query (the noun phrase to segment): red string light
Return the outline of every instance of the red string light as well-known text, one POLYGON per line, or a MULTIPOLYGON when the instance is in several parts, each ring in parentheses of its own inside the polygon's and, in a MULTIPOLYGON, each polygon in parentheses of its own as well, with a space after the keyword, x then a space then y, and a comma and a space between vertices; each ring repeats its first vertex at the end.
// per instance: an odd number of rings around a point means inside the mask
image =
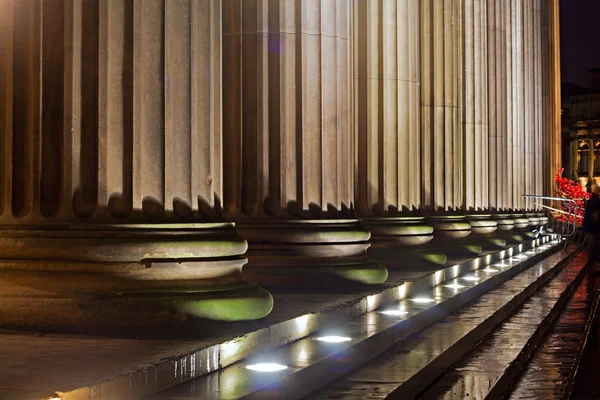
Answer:
MULTIPOLYGON (((554 215, 555 219, 560 222, 568 222, 572 223, 574 218, 577 218, 577 223, 579 226, 583 222, 584 206, 585 201, 589 199, 590 195, 581 185, 574 181, 562 176, 564 170, 562 167, 556 174, 557 197, 575 200, 575 205, 577 208, 576 217, 565 214, 554 215)), ((561 207, 563 211, 573 214, 573 209, 572 211, 573 203, 571 202, 561 202, 561 207)))

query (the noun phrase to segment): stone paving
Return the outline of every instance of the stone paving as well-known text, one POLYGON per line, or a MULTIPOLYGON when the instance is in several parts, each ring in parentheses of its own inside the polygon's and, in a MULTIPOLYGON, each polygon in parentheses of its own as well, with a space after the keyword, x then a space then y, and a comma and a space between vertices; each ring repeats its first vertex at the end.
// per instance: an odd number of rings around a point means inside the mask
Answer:
MULTIPOLYGON (((599 366, 600 358, 600 316, 597 310, 591 329, 590 336, 588 340, 587 345, 580 364, 573 389, 571 398, 581 400, 596 400, 600 399, 600 370, 599 366)), ((589 289, 592 292, 597 292, 600 288, 600 278, 595 276, 593 282, 590 282, 589 289)))
MULTIPOLYGON (((499 326, 481 343, 463 359, 451 368, 447 373, 419 398, 424 399, 465 399, 482 400, 486 398, 502 398, 508 393, 515 379, 520 373, 537 344, 546 334, 544 327, 549 325, 570 297, 569 287, 574 290, 585 275, 585 253, 580 255, 546 286, 542 288, 521 307, 518 311, 499 326)), ((521 381, 522 385, 518 390, 518 398, 539 398, 526 396, 526 388, 541 387, 521 381)), ((540 395, 547 394, 541 391, 540 395)))
POLYGON ((575 356, 582 343, 586 321, 598 284, 598 280, 588 275, 584 279, 544 340, 536 350, 522 374, 516 383, 510 396, 512 400, 529 399, 551 400, 564 398, 568 380, 576 361, 575 356))
MULTIPOLYGON (((462 310, 401 342, 386 352, 322 391, 313 395, 309 399, 362 399, 368 392, 370 399, 399 398, 412 398, 440 375, 453 363, 464 355, 478 342, 477 335, 470 333, 489 324, 488 331, 494 325, 494 321, 500 314, 500 321, 512 312, 508 309, 509 314, 505 315, 498 311, 532 284, 550 266, 540 263, 517 276, 496 289, 484 295, 462 310)), ((498 377, 497 370, 491 374, 483 369, 480 373, 471 374, 471 380, 479 381, 478 386, 491 386, 498 377)), ((558 280, 573 280, 581 266, 570 269, 559 275, 558 280)), ((539 300, 532 306, 536 312, 543 313, 552 302, 539 300)), ((549 287, 542 290, 555 295, 561 294, 556 288, 549 287)), ((508 338, 513 331, 518 337, 520 326, 507 331, 508 338)), ((518 321, 523 325, 531 321, 518 321)))
MULTIPOLYGON (((259 322, 239 324, 230 324, 207 335, 199 336, 193 332, 171 332, 168 339, 154 337, 152 332, 145 338, 121 338, 32 333, 9 331, 0 332, 0 367, 3 372, 0 376, 0 395, 16 391, 25 398, 30 395, 34 398, 45 398, 57 391, 66 392, 75 399, 93 397, 116 400, 126 393, 150 393, 164 389, 227 365, 243 357, 244 353, 236 354, 234 359, 229 359, 228 350, 236 345, 228 341, 242 339, 252 350, 279 345, 286 340, 286 332, 300 334, 293 320, 309 313, 318 316, 318 323, 334 323, 338 320, 348 320, 365 312, 367 307, 378 307, 367 303, 367 297, 372 294, 385 292, 398 295, 398 287, 407 282, 412 282, 416 285, 430 285, 432 280, 445 277, 437 271, 413 271, 408 269, 391 274, 386 284, 362 293, 297 293, 290 291, 274 291, 275 309, 270 316, 259 322)), ((458 268, 454 266, 445 267, 450 271, 463 273, 477 267, 472 261, 458 268)), ((201 332, 205 332, 204 327, 199 327, 201 332)), ((305 328, 313 329, 316 325, 305 328)))

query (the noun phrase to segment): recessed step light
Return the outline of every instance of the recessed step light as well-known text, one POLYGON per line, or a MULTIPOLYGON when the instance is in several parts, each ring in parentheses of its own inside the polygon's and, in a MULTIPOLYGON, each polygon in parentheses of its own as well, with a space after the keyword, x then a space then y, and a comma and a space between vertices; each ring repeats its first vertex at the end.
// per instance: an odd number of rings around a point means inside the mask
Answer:
POLYGON ((423 297, 417 297, 419 298, 414 298, 411 300, 417 303, 424 304, 435 302, 435 300, 430 298, 423 297))
POLYGON ((380 312, 381 314, 395 316, 400 316, 407 315, 408 313, 407 311, 399 310, 385 310, 380 312))
POLYGON ((351 341, 352 339, 348 337, 336 336, 323 336, 325 337, 320 337, 316 340, 328 343, 341 343, 351 341))
POLYGON ((287 366, 282 365, 275 363, 258 363, 260 364, 255 364, 249 365, 245 367, 246 369, 258 372, 276 372, 284 370, 288 368, 287 366))
POLYGON ((458 284, 447 284, 449 285, 444 285, 444 287, 457 290, 460 289, 464 288, 466 287, 458 284))

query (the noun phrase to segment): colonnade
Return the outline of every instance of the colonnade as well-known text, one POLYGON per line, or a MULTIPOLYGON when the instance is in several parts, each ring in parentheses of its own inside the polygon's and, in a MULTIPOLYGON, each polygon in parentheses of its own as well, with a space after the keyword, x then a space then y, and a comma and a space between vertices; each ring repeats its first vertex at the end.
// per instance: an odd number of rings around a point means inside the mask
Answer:
POLYGON ((148 327, 190 319, 230 321, 262 318, 270 312, 273 298, 262 287, 322 285, 327 289, 384 282, 390 270, 402 268, 397 251, 422 248, 431 262, 443 263, 447 259, 443 244, 470 234, 491 234, 499 222, 511 227, 535 206, 522 200, 521 194, 550 192, 559 153, 557 0, 94 0, 0 1, 0 162, 0 314, 5 327, 57 329, 68 326, 102 330, 119 317, 125 325, 148 327))

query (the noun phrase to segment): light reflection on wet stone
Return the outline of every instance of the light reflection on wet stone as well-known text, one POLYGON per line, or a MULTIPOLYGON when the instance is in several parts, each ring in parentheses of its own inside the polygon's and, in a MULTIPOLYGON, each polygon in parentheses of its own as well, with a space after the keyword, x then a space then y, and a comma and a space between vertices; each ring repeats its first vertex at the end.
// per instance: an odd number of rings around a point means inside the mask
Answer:
MULTIPOLYGON (((574 366, 574 357, 581 343, 586 319, 589 311, 593 293, 587 276, 579 286, 556 322, 531 358, 524 372, 516 383, 509 399, 555 399, 564 397, 565 384, 571 370, 574 366)), ((595 366, 594 373, 597 379, 597 370, 595 366)))

